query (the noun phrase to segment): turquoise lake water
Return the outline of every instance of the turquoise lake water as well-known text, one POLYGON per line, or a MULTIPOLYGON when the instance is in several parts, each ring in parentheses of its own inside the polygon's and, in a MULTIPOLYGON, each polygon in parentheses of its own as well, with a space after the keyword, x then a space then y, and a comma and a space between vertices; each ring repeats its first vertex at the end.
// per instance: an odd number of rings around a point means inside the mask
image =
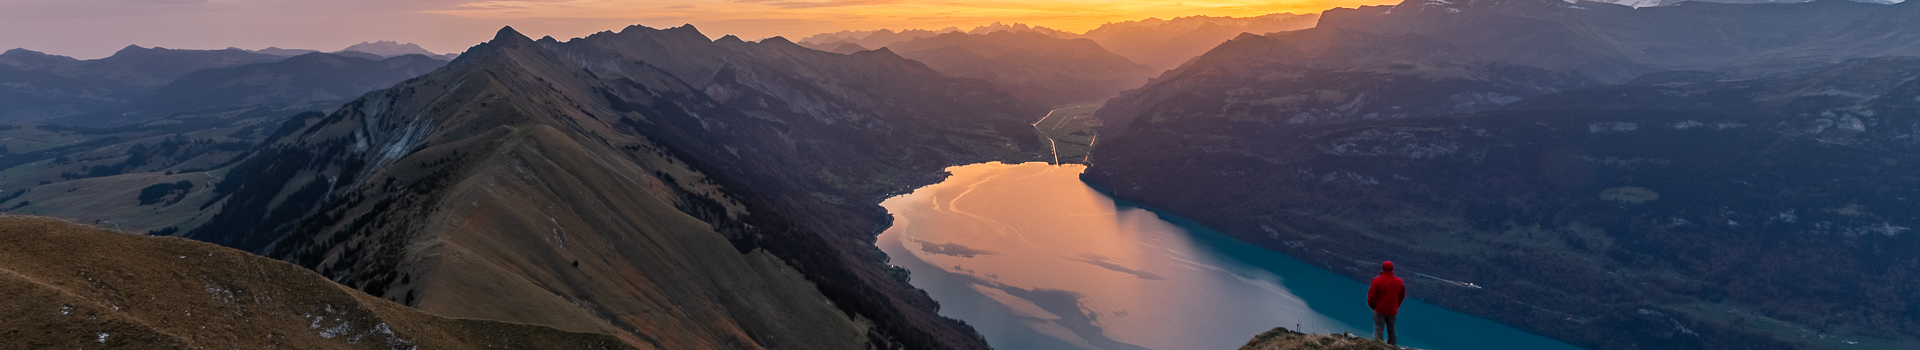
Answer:
MULTIPOLYGON (((1003 350, 1050 349, 1236 349, 1257 334, 1279 325, 1307 332, 1372 334, 1372 316, 1364 302, 1367 285, 1273 251, 1254 246, 1192 223, 1113 200, 1085 185, 1078 177, 1085 167, 1074 165, 984 163, 950 168, 952 178, 882 202, 895 218, 894 225, 880 236, 877 245, 892 258, 892 264, 911 270, 912 282, 942 304, 940 314, 965 321, 979 330, 993 347, 1003 350)), ((1401 309, 1400 344, 1425 349, 1490 349, 1571 350, 1580 348, 1484 319, 1442 309, 1416 300, 1413 294, 1401 309)))

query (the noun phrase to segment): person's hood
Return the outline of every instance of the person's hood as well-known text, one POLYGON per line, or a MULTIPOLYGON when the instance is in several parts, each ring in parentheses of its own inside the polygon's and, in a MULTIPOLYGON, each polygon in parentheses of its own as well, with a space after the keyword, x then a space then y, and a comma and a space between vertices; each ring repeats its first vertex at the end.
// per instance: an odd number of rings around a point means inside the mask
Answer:
POLYGON ((1381 275, 1389 275, 1387 276, 1393 275, 1394 264, 1390 261, 1383 262, 1381 275))

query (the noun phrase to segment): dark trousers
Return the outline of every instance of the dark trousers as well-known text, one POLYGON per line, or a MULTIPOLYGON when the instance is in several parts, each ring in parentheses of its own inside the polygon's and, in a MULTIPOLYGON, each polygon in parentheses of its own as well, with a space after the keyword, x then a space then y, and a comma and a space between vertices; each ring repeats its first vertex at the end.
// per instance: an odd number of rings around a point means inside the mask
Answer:
POLYGON ((1383 331, 1386 336, 1386 342, 1392 345, 1397 345, 1397 334, 1395 325, 1397 320, 1397 316, 1390 316, 1374 313, 1374 334, 1373 339, 1377 341, 1381 340, 1383 331))

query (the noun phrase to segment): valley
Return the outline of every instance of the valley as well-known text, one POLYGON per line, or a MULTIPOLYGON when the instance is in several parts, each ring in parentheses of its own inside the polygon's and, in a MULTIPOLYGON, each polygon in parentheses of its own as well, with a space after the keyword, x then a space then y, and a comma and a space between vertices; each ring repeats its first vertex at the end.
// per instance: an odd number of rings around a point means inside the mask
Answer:
MULTIPOLYGON (((1920 117, 1920 4, 1835 1, 1764 3, 1407 0, 1396 4, 1235 17, 1196 15, 1090 22, 1072 31, 1022 23, 827 32, 799 38, 728 35, 744 21, 612 28, 561 39, 503 26, 459 53, 441 54, 405 41, 352 39, 346 49, 177 49, 131 45, 103 58, 81 59, 22 48, 0 54, 0 286, 10 293, 0 307, 29 321, 0 323, 0 347, 182 348, 1071 349, 1277 348, 1310 342, 1362 348, 1372 325, 1359 298, 1384 259, 1401 265, 1408 290, 1402 344, 1427 349, 1905 349, 1920 344, 1919 176, 1920 117)), ((737 4, 793 10, 901 4, 737 4)))
MULTIPOLYGON (((1079 182, 1082 165, 984 163, 952 167, 947 180, 883 202, 896 223, 879 236, 878 244, 896 264, 913 272, 913 283, 943 303, 942 314, 970 322, 998 349, 1157 349, 1232 348, 1246 342, 1246 336, 1277 325, 1317 334, 1370 333, 1371 318, 1357 296, 1365 296, 1365 286, 1342 275, 1201 227, 1189 221, 1112 199, 1079 182)), ((1401 344, 1425 349, 1581 349, 1501 324, 1410 300, 1400 334, 1401 344)))
POLYGON ((1097 128, 1101 125, 1100 120, 1093 118, 1093 114, 1103 103, 1095 102, 1072 104, 1053 109, 1032 124, 1034 128, 1048 145, 1053 159, 1052 164, 1066 164, 1071 163, 1084 164, 1090 159, 1091 153, 1097 142, 1097 128))

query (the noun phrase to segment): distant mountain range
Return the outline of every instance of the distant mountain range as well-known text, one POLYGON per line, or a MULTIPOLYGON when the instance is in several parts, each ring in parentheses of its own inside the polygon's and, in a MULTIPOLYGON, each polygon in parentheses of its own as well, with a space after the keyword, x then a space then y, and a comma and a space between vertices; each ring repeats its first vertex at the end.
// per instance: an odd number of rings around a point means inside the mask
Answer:
POLYGON ((1006 25, 999 22, 965 31, 959 29, 890 31, 845 31, 813 35, 802 40, 801 45, 819 50, 845 54, 872 49, 887 48, 905 57, 926 63, 931 68, 949 75, 982 79, 1035 104, 1053 106, 1104 99, 1124 90, 1139 87, 1151 74, 1172 68, 1243 32, 1275 32, 1311 27, 1318 15, 1271 14, 1248 18, 1194 16, 1167 20, 1153 19, 1106 24, 1084 34, 1079 34, 1023 24, 1006 25))
POLYGON ((347 47, 340 51, 347 52, 363 52, 388 57, 392 57, 408 55, 419 55, 448 60, 456 58, 459 54, 438 54, 427 50, 413 43, 399 43, 392 41, 379 41, 375 42, 364 42, 347 47))
POLYGON ((895 43, 883 49, 889 49, 903 57, 916 60, 946 75, 980 79, 992 82, 997 89, 1010 92, 1023 100, 1045 106, 1101 100, 1142 85, 1152 73, 1152 69, 1102 49, 1099 44, 1087 39, 1059 39, 1035 32, 997 31, 985 34, 950 33, 895 43))
POLYGON ((341 103, 373 89, 382 88, 434 69, 446 61, 418 55, 387 57, 354 51, 333 54, 310 52, 287 58, 275 54, 293 54, 297 50, 273 50, 254 52, 237 49, 213 50, 183 50, 130 46, 107 58, 82 60, 21 49, 0 52, 0 98, 0 121, 41 121, 64 117, 63 123, 95 124, 137 122, 175 113, 196 112, 212 109, 263 106, 275 108, 322 108, 341 103))
MULTIPOLYGON (((1198 16, 1181 17, 1168 20, 1150 18, 1145 20, 1108 23, 1082 34, 1017 23, 1008 25, 997 22, 963 31, 968 34, 981 35, 1002 31, 1013 32, 1030 32, 1061 39, 1086 38, 1134 62, 1146 65, 1158 71, 1171 69, 1219 44, 1240 34, 1249 32, 1257 34, 1311 28, 1319 18, 1319 14, 1294 15, 1288 12, 1243 18, 1198 16)), ((800 43, 818 49, 830 51, 844 41, 868 48, 886 47, 892 44, 954 32, 964 32, 956 26, 937 30, 912 29, 898 32, 884 29, 873 31, 845 31, 818 34, 801 39, 800 43)))
MULTIPOLYGON (((400 43, 392 41, 378 41, 376 42, 362 42, 338 51, 328 52, 334 54, 379 60, 385 58, 409 55, 420 55, 443 60, 452 60, 459 54, 442 54, 431 52, 413 43, 400 43)), ((275 47, 270 47, 265 49, 247 51, 257 53, 288 57, 298 56, 305 54, 321 52, 317 50, 299 49, 286 49, 275 47)))
POLYGON ((1123 199, 1175 213, 1243 239, 1364 280, 1381 259, 1420 273, 1484 287, 1467 288, 1423 278, 1408 279, 1411 293, 1431 302, 1595 349, 1716 349, 1907 348, 1920 343, 1920 308, 1912 308, 1919 284, 1903 271, 1920 267, 1920 248, 1918 174, 1920 57, 1910 37, 1920 4, 1883 5, 1843 1, 1750 5, 1687 2, 1658 8, 1540 0, 1409 1, 1399 4, 1327 11, 1316 29, 1238 37, 1112 101, 1095 115, 1105 122, 1085 180, 1123 199))

